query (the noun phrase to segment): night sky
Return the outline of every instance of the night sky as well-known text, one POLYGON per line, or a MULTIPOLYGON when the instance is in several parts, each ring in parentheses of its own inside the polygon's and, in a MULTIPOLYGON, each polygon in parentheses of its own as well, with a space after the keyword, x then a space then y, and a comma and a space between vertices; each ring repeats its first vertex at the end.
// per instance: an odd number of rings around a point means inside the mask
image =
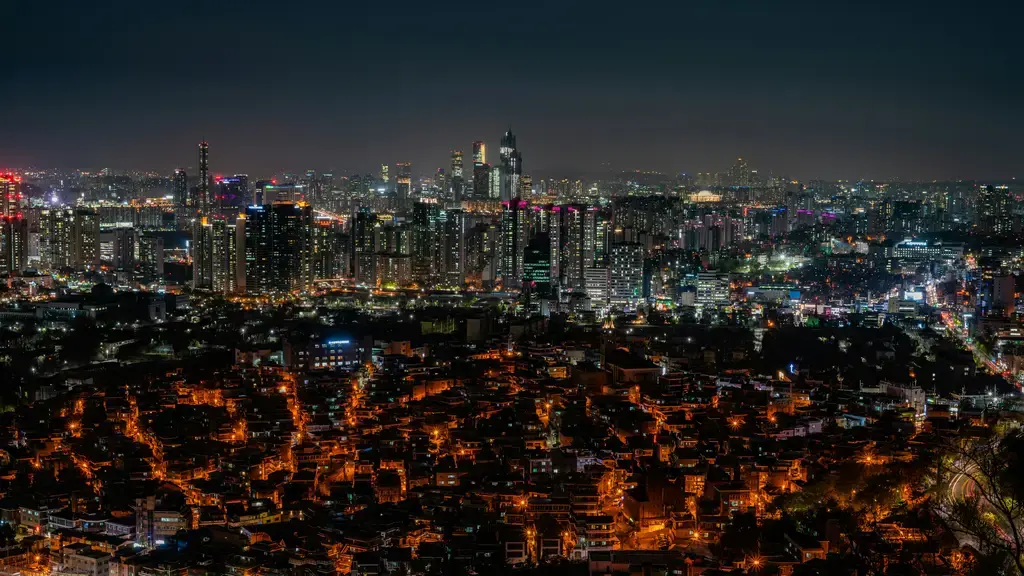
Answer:
POLYGON ((758 170, 802 178, 1007 178, 1024 174, 1024 36, 1019 3, 899 1, 797 2, 710 0, 656 4, 621 2, 273 2, 61 1, 18 0, 4 4, 4 32, 0 36, 0 166, 171 170, 177 166, 194 166, 197 141, 210 141, 212 171, 261 175, 312 168, 343 173, 376 171, 381 162, 411 161, 418 176, 447 165, 450 148, 462 148, 470 158, 472 140, 485 139, 494 158, 499 136, 509 124, 516 133, 527 173, 555 175, 597 171, 603 167, 679 172, 724 170, 740 155, 758 170))

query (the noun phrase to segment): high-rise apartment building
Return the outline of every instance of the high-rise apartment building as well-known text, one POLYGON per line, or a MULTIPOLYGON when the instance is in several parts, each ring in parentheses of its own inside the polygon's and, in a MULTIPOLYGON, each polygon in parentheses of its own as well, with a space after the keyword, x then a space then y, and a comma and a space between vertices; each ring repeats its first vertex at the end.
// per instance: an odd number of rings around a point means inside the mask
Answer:
POLYGON ((312 273, 314 280, 332 279, 347 276, 344 237, 337 222, 332 218, 324 216, 314 216, 311 234, 312 238, 311 250, 312 266, 312 273))
POLYGON ((211 209, 211 196, 209 166, 209 147, 207 142, 204 141, 199 144, 199 180, 197 188, 198 201, 194 203, 194 209, 198 210, 201 215, 208 215, 211 209))
POLYGON ((74 209, 73 228, 71 238, 73 248, 71 252, 73 255, 72 266, 78 269, 91 270, 97 270, 100 266, 100 216, 95 210, 83 208, 74 209))
POLYGON ((637 243, 622 243, 611 246, 610 265, 610 278, 611 282, 610 299, 613 304, 633 305, 642 298, 644 251, 643 246, 637 243))
POLYGON ((28 262, 29 224, 28 220, 18 213, 10 216, 0 216, 0 275, 15 275, 27 268, 28 262))
POLYGON ((139 264, 138 269, 142 279, 145 282, 150 282, 157 281, 163 278, 164 272, 164 242, 163 237, 147 235, 140 235, 138 239, 138 260, 139 264))
POLYGON ((1003 186, 986 186, 979 192, 975 217, 975 224, 979 233, 987 235, 1004 235, 1012 233, 1014 229, 1013 211, 1014 205, 1014 199, 1007 187, 1003 186))

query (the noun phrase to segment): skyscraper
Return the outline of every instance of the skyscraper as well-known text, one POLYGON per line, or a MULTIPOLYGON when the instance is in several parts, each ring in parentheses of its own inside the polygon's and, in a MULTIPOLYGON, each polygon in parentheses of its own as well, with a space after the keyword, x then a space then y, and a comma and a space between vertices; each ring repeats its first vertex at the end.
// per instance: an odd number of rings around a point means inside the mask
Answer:
POLYGON ((729 186, 748 187, 754 183, 754 173, 749 167, 746 161, 742 158, 738 158, 734 164, 728 172, 729 186))
POLYGON ((352 275, 358 284, 374 285, 376 281, 374 254, 376 250, 376 230, 378 223, 377 215, 373 214, 368 208, 361 208, 354 213, 350 221, 350 240, 352 248, 349 261, 352 275))
POLYGON ((75 211, 70 208, 51 208, 43 211, 40 216, 41 240, 40 253, 43 267, 48 270, 54 271, 75 266, 74 217, 75 211))
POLYGON ((412 272, 413 280, 423 285, 430 285, 438 279, 439 265, 437 261, 442 252, 439 240, 440 224, 442 210, 436 203, 416 202, 413 207, 412 272))
POLYGON ((29 231, 28 220, 20 214, 16 214, 9 216, 0 216, 0 275, 13 275, 18 274, 26 268, 28 263, 28 253, 29 231))
POLYGON ((386 185, 390 182, 389 166, 386 164, 382 164, 380 169, 380 173, 379 177, 382 183, 386 185))
POLYGON ((146 235, 141 235, 139 238, 138 250, 139 254, 139 268, 143 281, 148 282, 154 281, 162 279, 164 272, 164 242, 162 237, 146 235))
POLYGON ((494 200, 498 200, 501 198, 502 190, 502 184, 503 180, 502 175, 503 171, 501 165, 491 167, 489 179, 489 192, 486 196, 486 199, 494 200))
POLYGON ((319 206, 323 195, 323 185, 321 180, 315 170, 307 170, 301 183, 302 183, 305 189, 305 199, 313 206, 319 206))
POLYGON ((547 233, 539 233, 530 240, 525 250, 524 257, 524 290, 528 289, 533 293, 546 296, 550 293, 551 285, 551 239, 547 233))
POLYGON ((463 154, 461 150, 452 150, 451 157, 450 186, 450 200, 456 202, 462 201, 464 193, 464 181, 463 154))
POLYGON ((312 260, 312 275, 315 280, 332 279, 347 275, 347 271, 342 273, 345 254, 343 236, 335 220, 329 217, 321 216, 316 216, 313 221, 312 232, 311 256, 312 260))
POLYGON ((212 243, 211 257, 212 279, 211 288, 216 292, 229 294, 237 292, 236 277, 238 257, 235 225, 229 224, 225 217, 214 217, 212 221, 212 243))
POLYGON ((979 191, 975 220, 975 225, 980 233, 988 235, 1004 235, 1013 232, 1013 209, 1014 199, 1006 186, 986 186, 979 191))
POLYGON ((197 218, 193 226, 192 240, 189 246, 192 263, 192 271, 193 275, 192 284, 192 289, 213 289, 214 263, 214 237, 213 226, 207 217, 197 218))
POLYGON ((94 210, 83 208, 74 209, 74 218, 71 239, 73 247, 72 254, 72 266, 79 269, 92 270, 98 269, 100 265, 100 218, 98 213, 94 210))
POLYGON ((311 242, 312 210, 308 205, 291 203, 277 203, 267 206, 251 206, 247 208, 244 221, 245 239, 245 264, 246 292, 253 293, 288 292, 307 290, 312 286, 312 257, 311 242))
POLYGON ((528 174, 522 176, 520 180, 520 188, 519 193, 520 197, 527 198, 531 197, 533 194, 533 188, 532 177, 528 174))
POLYGON ((21 177, 10 172, 5 174, 0 174, 0 217, 7 217, 16 215, 21 212, 21 201, 22 197, 21 188, 21 177))
POLYGON ((502 203, 503 207, 501 221, 501 244, 500 263, 498 273, 505 288, 522 286, 524 254, 529 237, 529 216, 527 202, 517 198, 502 203))
POLYGON ((188 188, 187 173, 182 169, 175 169, 172 179, 172 189, 175 204, 180 207, 186 207, 188 203, 188 188))
POLYGON ((136 253, 138 245, 138 234, 134 227, 128 226, 118 226, 113 231, 113 258, 112 263, 115 270, 120 278, 131 279, 134 275, 136 263, 136 253))
POLYGON ((242 207, 249 203, 251 199, 251 194, 248 188, 248 175, 244 174, 238 174, 228 177, 218 178, 216 182, 217 188, 215 208, 215 212, 224 214, 231 213, 236 213, 238 208, 242 207))
POLYGON ((443 249, 442 263, 444 271, 444 282, 449 286, 461 288, 465 281, 466 270, 465 265, 465 216, 462 210, 446 210, 443 215, 443 229, 441 237, 441 245, 443 249))
POLYGON ((399 208, 405 207, 409 199, 411 191, 411 164, 407 162, 396 164, 396 195, 399 208))
POLYGON ((272 241, 272 228, 269 205, 253 205, 246 208, 244 221, 245 233, 245 268, 246 292, 253 294, 265 293, 270 291, 271 247, 272 241))
POLYGON ((643 262, 644 253, 642 245, 635 243, 623 243, 612 245, 610 263, 611 290, 610 298, 613 304, 634 304, 642 298, 643 262))
POLYGON ((204 216, 209 214, 211 207, 209 163, 209 150, 208 143, 204 141, 199 144, 199 172, 198 195, 198 201, 194 207, 204 216))
POLYGON ((471 197, 475 200, 485 200, 490 198, 490 189, 491 167, 488 163, 474 163, 472 189, 471 197))
POLYGON ((501 186, 501 201, 507 201, 518 196, 520 192, 522 171, 522 158, 516 147, 516 138, 509 129, 504 135, 501 140, 500 152, 502 181, 501 186))
POLYGON ((490 174, 490 167, 486 161, 486 146, 484 142, 476 140, 473 144, 473 169, 470 196, 476 200, 487 199, 490 194, 490 188, 489 184, 490 174))

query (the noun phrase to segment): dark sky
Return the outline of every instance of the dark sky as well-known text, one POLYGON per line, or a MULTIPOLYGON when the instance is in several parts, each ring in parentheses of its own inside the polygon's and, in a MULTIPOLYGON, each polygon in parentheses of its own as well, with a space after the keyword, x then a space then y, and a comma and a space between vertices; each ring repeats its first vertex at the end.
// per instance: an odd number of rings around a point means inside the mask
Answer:
POLYGON ((592 171, 609 162, 613 168, 692 172, 724 169, 741 155, 756 169, 803 178, 1002 178, 1022 175, 1024 120, 1024 11, 1016 2, 703 0, 699 2, 373 2, 73 1, 14 0, 4 4, 5 31, 0 36, 0 166, 169 169, 195 165, 195 145, 202 137, 210 141, 212 171, 265 174, 309 168, 369 172, 384 162, 411 161, 418 176, 448 164, 448 151, 483 138, 495 153, 500 135, 509 124, 517 134, 526 172, 592 171))

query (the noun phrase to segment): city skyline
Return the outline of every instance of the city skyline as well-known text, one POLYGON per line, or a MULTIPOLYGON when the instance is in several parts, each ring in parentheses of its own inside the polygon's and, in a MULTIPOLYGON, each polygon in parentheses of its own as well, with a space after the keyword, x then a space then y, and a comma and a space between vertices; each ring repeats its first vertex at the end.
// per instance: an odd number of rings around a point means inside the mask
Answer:
POLYGON ((6 53, 19 55, 7 68, 7 80, 19 88, 0 95, 6 130, 0 140, 0 165, 169 170, 190 164, 193 142, 206 138, 216 150, 214 172, 258 172, 307 166, 368 173, 381 163, 410 162, 419 176, 449 165, 450 149, 466 149, 481 138, 495 151, 500 132, 510 124, 519 137, 529 173, 642 169, 671 173, 726 169, 738 155, 764 170, 805 179, 1007 179, 1016 176, 1020 160, 1012 141, 1024 123, 1014 96, 1020 90, 1008 25, 1015 9, 909 4, 811 10, 805 4, 669 7, 657 12, 615 14, 569 5, 503 13, 485 6, 470 11, 402 4, 385 13, 371 7, 275 12, 269 3, 249 3, 244 11, 186 6, 143 14, 129 3, 37 14, 38 6, 21 6, 13 33, 2 40, 6 53), (295 33, 292 43, 261 42, 258 34, 303 29, 311 13, 326 24, 322 34, 295 33), (252 35, 252 41, 217 42, 225 25, 252 35), (516 37, 513 62, 502 65, 502 38, 516 37), (984 40, 960 30, 987 30, 984 40), (491 27, 486 35, 473 34, 482 24, 491 27))

